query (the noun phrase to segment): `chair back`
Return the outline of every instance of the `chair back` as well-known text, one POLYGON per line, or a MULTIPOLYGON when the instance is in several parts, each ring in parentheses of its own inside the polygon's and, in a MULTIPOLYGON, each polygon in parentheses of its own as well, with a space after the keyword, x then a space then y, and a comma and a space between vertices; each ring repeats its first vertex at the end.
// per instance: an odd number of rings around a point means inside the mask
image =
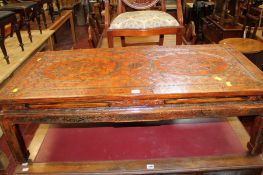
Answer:
MULTIPOLYGON (((156 6, 156 4, 160 1, 158 0, 119 0, 119 4, 122 4, 122 2, 126 3, 124 4, 134 9, 141 10, 148 9, 152 7, 156 6)), ((162 1, 164 0, 161 0, 161 6, 163 6, 164 5, 162 1)))

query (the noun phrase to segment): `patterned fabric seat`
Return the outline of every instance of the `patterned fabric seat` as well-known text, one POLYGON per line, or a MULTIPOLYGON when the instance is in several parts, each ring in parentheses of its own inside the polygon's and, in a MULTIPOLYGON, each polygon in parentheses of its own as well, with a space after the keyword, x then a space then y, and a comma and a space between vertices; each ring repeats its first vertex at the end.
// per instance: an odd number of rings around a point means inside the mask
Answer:
POLYGON ((174 17, 167 13, 162 11, 152 10, 145 10, 141 11, 135 11, 122 13, 115 18, 112 22, 109 28, 110 29, 146 29, 155 28, 168 27, 179 26, 178 22, 174 17))

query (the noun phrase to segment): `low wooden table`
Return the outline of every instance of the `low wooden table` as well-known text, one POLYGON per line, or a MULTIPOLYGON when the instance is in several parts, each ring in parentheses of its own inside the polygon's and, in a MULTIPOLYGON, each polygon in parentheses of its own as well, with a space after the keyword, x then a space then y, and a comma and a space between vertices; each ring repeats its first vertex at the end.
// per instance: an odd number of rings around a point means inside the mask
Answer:
POLYGON ((245 54, 246 54, 259 53, 257 52, 263 51, 263 42, 254 39, 246 38, 228 38, 220 41, 219 44, 229 44, 233 46, 236 49, 245 54))
POLYGON ((69 123, 73 124, 86 123, 94 124, 101 126, 100 124, 157 122, 182 118, 189 118, 228 117, 235 116, 258 115, 256 119, 248 146, 248 154, 210 157, 177 158, 150 160, 141 160, 59 163, 55 164, 49 163, 35 163, 18 167, 17 174, 44 173, 50 173, 57 174, 61 173, 106 174, 133 174, 199 172, 228 169, 228 170, 243 169, 263 168, 263 160, 261 156, 263 143, 263 102, 262 98, 263 92, 263 74, 238 51, 223 45, 204 45, 200 46, 179 46, 174 48, 158 47, 132 47, 126 48, 81 50, 38 53, 18 70, 14 74, 0 89, 1 119, 1 125, 12 153, 18 163, 27 162, 29 155, 17 124, 26 123, 69 123))

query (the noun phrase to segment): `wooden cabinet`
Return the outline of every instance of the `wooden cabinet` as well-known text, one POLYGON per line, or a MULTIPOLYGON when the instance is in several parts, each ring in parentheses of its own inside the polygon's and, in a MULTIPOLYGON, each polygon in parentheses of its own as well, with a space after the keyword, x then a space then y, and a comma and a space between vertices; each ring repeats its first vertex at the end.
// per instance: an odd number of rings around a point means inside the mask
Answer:
POLYGON ((202 23, 202 26, 203 36, 205 40, 211 43, 217 43, 221 40, 226 38, 237 37, 242 37, 243 33, 242 25, 238 24, 234 25, 230 24, 225 24, 223 25, 211 18, 213 17, 209 16, 206 16, 208 17, 202 18, 203 25, 202 23))

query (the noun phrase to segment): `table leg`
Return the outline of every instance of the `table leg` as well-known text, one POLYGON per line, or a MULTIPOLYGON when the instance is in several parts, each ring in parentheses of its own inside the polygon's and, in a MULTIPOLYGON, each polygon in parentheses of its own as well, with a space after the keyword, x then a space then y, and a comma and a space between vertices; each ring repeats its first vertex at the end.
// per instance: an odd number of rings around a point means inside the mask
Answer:
POLYGON ((35 14, 37 21, 38 27, 40 31, 40 34, 42 34, 42 28, 41 24, 40 17, 41 10, 39 4, 36 4, 34 8, 33 6, 33 13, 35 14))
POLYGON ((25 20, 24 18, 26 24, 29 38, 32 43, 31 27, 30 26, 30 18, 28 12, 26 12, 25 16, 25 20))
POLYGON ((13 124, 12 120, 4 119, 1 122, 1 126, 6 140, 13 155, 16 160, 16 162, 21 163, 26 162, 28 161, 29 153, 27 149, 24 141, 20 130, 17 124, 13 124))
POLYGON ((76 40, 75 29, 73 17, 72 12, 70 15, 70 25, 71 31, 73 42, 73 44, 76 44, 76 40))
POLYGON ((20 30, 17 24, 16 17, 15 19, 12 25, 13 25, 14 30, 17 36, 17 38, 19 42, 20 48, 21 46, 22 51, 24 51, 24 46, 23 48, 24 45, 22 41, 20 30))
POLYGON ((253 127, 250 134, 251 136, 250 140, 248 144, 248 149, 250 154, 253 155, 257 155, 262 153, 263 149, 263 117, 261 116, 257 116, 255 120, 253 126, 253 127))
POLYGON ((53 38, 51 35, 48 39, 48 47, 50 51, 53 51, 54 49, 54 43, 53 38))
POLYGON ((48 0, 48 4, 47 2, 49 12, 52 22, 53 23, 55 19, 54 14, 54 12, 53 1, 51 0, 49 2, 48 0))
POLYGON ((5 61, 6 59, 7 64, 10 64, 9 60, 9 56, 7 54, 6 48, 4 43, 5 41, 5 33, 4 26, 2 26, 1 29, 0 41, 0 45, 2 52, 4 56, 5 61))

